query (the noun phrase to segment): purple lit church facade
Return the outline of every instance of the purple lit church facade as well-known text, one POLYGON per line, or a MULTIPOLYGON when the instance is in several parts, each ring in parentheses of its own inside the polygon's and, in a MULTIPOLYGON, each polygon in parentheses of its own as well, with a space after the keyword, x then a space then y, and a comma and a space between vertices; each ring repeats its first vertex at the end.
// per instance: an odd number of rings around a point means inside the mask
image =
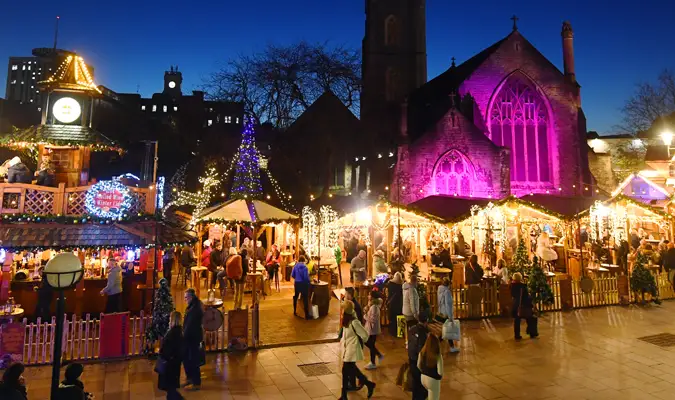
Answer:
POLYGON ((413 90, 402 103, 399 115, 400 144, 390 193, 392 200, 407 204, 431 195, 443 195, 480 198, 502 198, 509 195, 521 196, 532 193, 545 193, 575 196, 581 183, 591 184, 593 179, 588 166, 585 117, 581 107, 580 89, 574 72, 573 33, 569 23, 563 23, 562 34, 564 71, 560 71, 514 28, 508 36, 461 64, 453 64, 447 71, 413 90))

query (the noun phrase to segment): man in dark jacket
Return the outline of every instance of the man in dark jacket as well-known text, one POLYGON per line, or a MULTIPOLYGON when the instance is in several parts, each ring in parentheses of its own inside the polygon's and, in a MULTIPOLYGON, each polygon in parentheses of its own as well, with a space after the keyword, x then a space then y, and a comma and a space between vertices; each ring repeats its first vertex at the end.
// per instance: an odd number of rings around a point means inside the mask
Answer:
POLYGON ((65 378, 59 386, 59 395, 58 400, 87 400, 91 397, 90 393, 85 392, 83 382, 79 379, 83 372, 84 366, 78 363, 73 363, 68 365, 65 371, 65 378))
POLYGON ((188 244, 187 244, 182 248, 180 256, 181 264, 183 271, 182 271, 185 275, 188 280, 191 276, 191 272, 190 268, 195 265, 196 259, 193 248, 188 244))
POLYGON ((191 288, 185 292, 185 299, 188 305, 185 315, 183 327, 183 332, 185 352, 183 363, 187 379, 186 388, 193 390, 198 390, 201 385, 200 366, 203 360, 202 348, 203 334, 202 322, 203 316, 203 308, 202 303, 196 295, 195 290, 191 288))
POLYGON ((417 364, 419 353, 422 349, 430 332, 427 326, 428 315, 427 315, 426 311, 420 311, 417 324, 411 327, 408 331, 408 346, 409 366, 411 370, 413 379, 412 386, 412 400, 423 400, 427 398, 427 391, 422 384, 421 377, 421 371, 418 369, 417 364))
POLYGON ((48 322, 50 315, 50 308, 53 296, 53 291, 50 285, 47 284, 46 276, 43 276, 42 280, 39 286, 34 289, 37 291, 38 298, 36 307, 35 316, 42 318, 42 322, 48 322))
POLYGON ((216 241, 214 247, 209 256, 210 260, 208 268, 211 273, 211 280, 210 284, 213 289, 217 280, 217 275, 220 269, 224 266, 225 258, 223 250, 223 246, 221 242, 216 241))
POLYGON ((478 264, 478 260, 475 254, 470 257, 469 263, 465 266, 465 283, 468 285, 476 285, 480 284, 484 274, 482 267, 478 264))
POLYGON ((30 184, 32 181, 32 177, 30 171, 26 165, 21 161, 19 157, 14 157, 8 162, 9 167, 7 173, 8 174, 7 181, 9 183, 26 183, 30 184))

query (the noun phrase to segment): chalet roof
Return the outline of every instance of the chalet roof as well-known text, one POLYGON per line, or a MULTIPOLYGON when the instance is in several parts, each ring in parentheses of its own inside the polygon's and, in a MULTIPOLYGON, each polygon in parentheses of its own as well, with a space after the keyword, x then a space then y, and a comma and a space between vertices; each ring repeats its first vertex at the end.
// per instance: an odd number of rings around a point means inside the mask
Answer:
POLYGON ((571 218, 581 212, 590 208, 597 200, 604 201, 609 197, 602 195, 596 195, 592 197, 577 196, 575 197, 560 196, 544 194, 534 194, 521 197, 522 200, 532 203, 547 210, 557 213, 566 218, 571 218))
POLYGON ((94 151, 100 151, 117 150, 118 148, 114 141, 110 139, 101 133, 90 128, 77 125, 38 125, 27 128, 18 130, 4 136, 0 141, 4 145, 10 147, 25 147, 29 145, 43 144, 59 146, 91 146, 94 151))
POLYGON ((445 195, 433 195, 409 204, 410 208, 439 218, 447 222, 455 222, 463 219, 471 215, 471 208, 476 205, 480 207, 485 207, 491 202, 496 202, 496 199, 491 199, 469 198, 445 195))
MULTIPOLYGON (((46 223, 41 224, 31 223, 13 223, 0 225, 0 238, 3 248, 21 249, 34 248, 64 248, 121 247, 140 247, 154 244, 154 223, 150 222, 104 225, 92 223, 73 225, 46 223)), ((194 236, 190 233, 165 224, 160 224, 160 245, 189 242, 194 241, 194 236)))
POLYGON ((203 210, 197 217, 197 222, 223 222, 246 223, 255 223, 260 224, 286 222, 298 220, 298 216, 285 211, 260 200, 254 200, 234 199, 203 210))
POLYGON ((673 156, 675 156, 675 152, 673 155, 669 155, 668 146, 664 145, 648 145, 646 151, 645 157, 645 161, 670 161, 673 156))
POLYGON ((57 89, 81 91, 100 94, 101 91, 94 82, 88 69, 82 57, 72 54, 67 56, 60 66, 56 70, 53 75, 46 80, 37 83, 41 87, 51 89, 57 89))

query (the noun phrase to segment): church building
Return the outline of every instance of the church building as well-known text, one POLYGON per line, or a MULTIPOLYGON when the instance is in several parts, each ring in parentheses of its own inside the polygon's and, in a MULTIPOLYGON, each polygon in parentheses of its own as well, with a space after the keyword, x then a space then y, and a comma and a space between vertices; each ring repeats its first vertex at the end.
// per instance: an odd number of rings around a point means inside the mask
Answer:
POLYGON ((568 196, 582 195, 581 186, 594 184, 589 168, 585 118, 581 105, 580 87, 575 76, 572 26, 563 22, 561 35, 564 72, 560 70, 534 47, 517 29, 517 17, 513 17, 513 30, 505 37, 461 64, 452 63, 448 70, 426 82, 426 65, 425 0, 366 0, 366 32, 363 43, 363 71, 362 122, 366 130, 379 140, 398 137, 398 161, 395 167, 390 192, 391 200, 407 204, 431 195, 483 198, 500 198, 510 195, 520 196, 533 193, 547 193, 568 196))

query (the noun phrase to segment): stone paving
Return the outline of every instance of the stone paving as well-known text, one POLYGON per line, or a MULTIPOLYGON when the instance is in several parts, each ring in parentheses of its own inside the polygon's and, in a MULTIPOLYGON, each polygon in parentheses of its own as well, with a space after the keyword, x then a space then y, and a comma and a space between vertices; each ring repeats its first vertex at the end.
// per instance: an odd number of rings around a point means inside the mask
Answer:
MULTIPOLYGON (((441 393, 443 398, 456 399, 675 399, 675 347, 663 348, 640 341, 639 337, 663 333, 675 333, 675 302, 665 302, 661 307, 611 307, 577 310, 566 313, 550 313, 540 319, 540 339, 513 341, 511 320, 497 319, 462 322, 461 354, 444 355, 445 367, 441 393)), ((204 379, 202 391, 183 393, 187 399, 334 399, 339 397, 340 379, 337 343, 275 348, 241 354, 211 354, 203 371, 204 379), (297 365, 325 362, 331 373, 326 376, 306 377, 297 365)), ((156 389, 156 375, 152 372, 153 364, 148 360, 136 359, 128 362, 86 365, 84 377, 85 387, 100 399, 107 400, 163 398, 164 394, 156 389)), ((378 347, 386 354, 383 362, 376 371, 365 371, 377 384, 374 399, 402 399, 411 397, 393 384, 399 368, 407 357, 402 339, 394 339, 384 334, 378 339, 378 347)), ((30 399, 48 399, 50 367, 29 367, 26 373, 30 399)), ((349 396, 354 399, 366 397, 364 390, 349 396)), ((296 335, 311 336, 312 332, 299 330, 296 335)))

